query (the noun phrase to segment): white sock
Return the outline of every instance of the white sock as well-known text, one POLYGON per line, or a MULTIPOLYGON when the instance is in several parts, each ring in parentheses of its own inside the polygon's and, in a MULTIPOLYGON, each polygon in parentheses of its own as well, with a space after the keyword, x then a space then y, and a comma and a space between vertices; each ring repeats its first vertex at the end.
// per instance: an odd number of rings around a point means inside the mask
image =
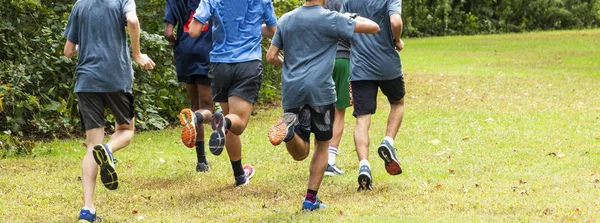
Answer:
POLYGON ((95 214, 95 209, 91 209, 88 207, 84 206, 82 209, 82 210, 86 210, 90 211, 91 214, 95 214))
POLYGON ((391 145, 394 146, 394 140, 393 138, 389 136, 385 136, 384 139, 386 141, 391 145))
POLYGON ((361 166, 365 165, 369 167, 370 170, 370 165, 368 160, 366 159, 364 159, 360 161, 359 164, 359 170, 361 166))
POLYGON ((329 150, 328 163, 330 165, 334 165, 336 160, 336 156, 338 152, 338 149, 336 147, 330 146, 328 150, 329 150))

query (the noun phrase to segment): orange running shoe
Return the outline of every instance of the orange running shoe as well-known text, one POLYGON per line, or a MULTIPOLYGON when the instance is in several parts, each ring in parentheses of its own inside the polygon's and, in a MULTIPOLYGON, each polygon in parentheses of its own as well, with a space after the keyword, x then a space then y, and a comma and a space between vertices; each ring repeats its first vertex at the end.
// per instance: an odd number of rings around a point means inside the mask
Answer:
POLYGON ((293 113, 284 113, 277 122, 276 124, 271 127, 268 131, 268 136, 271 143, 276 146, 282 143, 280 142, 286 141, 292 138, 294 134, 294 128, 296 124, 297 120, 297 115, 293 113))
POLYGON ((181 111, 179 115, 180 122, 183 127, 182 130, 181 135, 181 139, 185 146, 189 148, 193 148, 195 146, 197 133, 196 132, 196 118, 194 112, 187 108, 181 111))

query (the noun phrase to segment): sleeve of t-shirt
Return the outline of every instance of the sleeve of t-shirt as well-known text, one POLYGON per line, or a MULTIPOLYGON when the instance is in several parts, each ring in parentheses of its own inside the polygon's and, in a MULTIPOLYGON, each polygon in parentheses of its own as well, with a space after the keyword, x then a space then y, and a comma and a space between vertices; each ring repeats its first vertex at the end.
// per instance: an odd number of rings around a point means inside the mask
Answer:
POLYGON ((284 49, 283 42, 281 34, 281 27, 279 24, 278 27, 276 30, 271 42, 271 44, 279 48, 280 49, 284 49))
POLYGON ((402 0, 389 0, 388 9, 388 15, 390 16, 394 14, 398 14, 401 15, 401 12, 402 0))
POLYGON ((273 27, 273 26, 277 25, 277 19, 275 14, 272 0, 266 0, 265 3, 265 10, 263 14, 263 20, 268 27, 273 27))
POLYGON ((348 16, 343 14, 337 13, 335 13, 334 18, 334 22, 333 24, 335 25, 334 29, 336 32, 338 36, 338 38, 351 39, 355 28, 356 22, 348 16))
POLYGON ((64 32, 63 35, 67 40, 75 44, 79 44, 79 32, 78 17, 76 13, 76 7, 74 7, 70 15, 64 32))
POLYGON ((203 24, 207 24, 207 23, 212 15, 212 9, 211 4, 209 0, 205 0, 201 1, 198 8, 197 9, 195 14, 194 15, 194 19, 198 20, 199 21, 203 24))
POLYGON ((134 0, 124 0, 123 5, 123 16, 125 19, 126 21, 126 15, 131 12, 136 12, 136 5, 134 0))
POLYGON ((173 15, 173 10, 171 10, 172 5, 171 7, 170 1, 166 1, 165 11, 164 16, 164 21, 174 25, 178 24, 177 23, 177 21, 174 14, 173 15))
POLYGON ((343 2, 339 11, 339 12, 343 14, 344 13, 346 12, 346 8, 348 7, 347 5, 347 1, 343 1, 343 2))

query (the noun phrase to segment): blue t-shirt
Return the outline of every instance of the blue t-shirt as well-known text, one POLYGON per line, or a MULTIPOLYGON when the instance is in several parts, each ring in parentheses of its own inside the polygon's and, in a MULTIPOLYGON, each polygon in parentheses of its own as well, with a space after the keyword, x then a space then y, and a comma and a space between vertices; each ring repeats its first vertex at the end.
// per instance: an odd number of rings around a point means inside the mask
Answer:
POLYGON ((78 0, 74 5, 66 26, 63 36, 71 42, 78 45, 78 61, 76 72, 75 92, 132 92, 133 76, 133 71, 130 58, 125 27, 127 23, 126 18, 126 14, 130 12, 135 13, 135 4, 134 0, 105 0, 101 2, 96 0, 78 0))
POLYGON ((319 5, 303 6, 285 14, 279 20, 276 32, 272 41, 273 45, 284 50, 285 54, 283 66, 282 87, 282 108, 287 109, 296 108, 307 104, 313 106, 322 106, 332 104, 336 102, 334 82, 331 75, 333 71, 338 40, 342 38, 352 38, 356 22, 348 16, 327 10, 319 5))
POLYGON ((277 22, 272 0, 205 0, 200 3, 194 18, 204 24, 210 19, 212 19, 213 25, 213 48, 210 54, 210 62, 231 63, 236 63, 262 59, 261 48, 260 43, 262 39, 262 31, 261 26, 263 22, 270 27, 275 26, 277 22))
POLYGON ((211 22, 208 23, 197 38, 190 38, 188 31, 188 27, 192 20, 196 9, 200 3, 200 0, 167 0, 165 10, 164 21, 177 26, 176 36, 177 36, 174 46, 174 52, 177 76, 206 75, 208 74, 209 54, 212 48, 212 35, 211 22))
POLYGON ((402 68, 400 56, 395 49, 389 16, 395 14, 401 14, 401 0, 366 1, 364 0, 345 0, 342 7, 341 12, 349 12, 356 13, 377 23, 381 30, 376 34, 355 34, 351 42, 352 50, 350 58, 351 68, 350 81, 369 80, 391 80, 402 76, 402 68))

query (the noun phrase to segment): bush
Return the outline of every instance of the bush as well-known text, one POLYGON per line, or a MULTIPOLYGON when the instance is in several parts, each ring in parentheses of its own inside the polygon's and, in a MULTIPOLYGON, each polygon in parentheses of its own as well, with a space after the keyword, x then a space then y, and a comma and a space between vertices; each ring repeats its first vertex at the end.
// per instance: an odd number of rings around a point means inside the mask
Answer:
MULTIPOLYGON (((76 60, 62 56, 64 41, 62 34, 74 0, 0 0, 0 67, 0 158, 10 154, 26 154, 31 152, 34 141, 77 134, 82 135, 76 99, 73 90, 76 60)), ((414 0, 403 2, 404 35, 410 37, 452 35, 466 35, 541 30, 595 28, 600 25, 600 0, 502 0, 471 1, 459 0, 414 0)), ((142 48, 158 65, 151 71, 141 71, 135 66, 134 94, 136 98, 136 122, 138 130, 162 129, 177 121, 176 115, 180 109, 188 105, 185 89, 176 79, 171 48, 162 37, 165 0, 137 0, 137 12, 144 31, 141 36, 142 48)), ((264 80, 258 99, 258 104, 271 104, 279 100, 281 92, 281 70, 263 61, 264 80)), ((276 14, 280 16, 304 3, 299 0, 274 0, 276 14)), ((270 45, 269 40, 263 40, 262 44, 264 54, 270 45)), ((107 128, 113 128, 112 122, 108 121, 107 128)))

